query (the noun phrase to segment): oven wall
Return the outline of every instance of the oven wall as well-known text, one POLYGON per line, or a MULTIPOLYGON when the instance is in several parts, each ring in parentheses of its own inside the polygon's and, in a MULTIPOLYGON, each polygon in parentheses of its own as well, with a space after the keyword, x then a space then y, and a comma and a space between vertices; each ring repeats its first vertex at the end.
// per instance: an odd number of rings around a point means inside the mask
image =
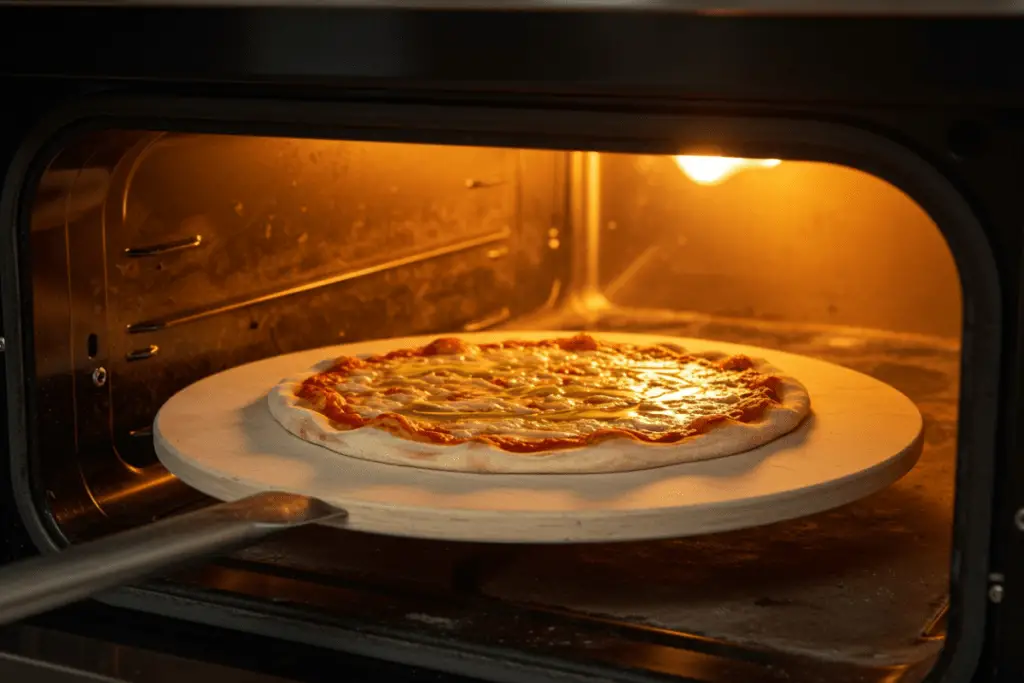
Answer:
POLYGON ((175 392, 212 373, 269 356, 372 338, 484 329, 551 304, 566 266, 568 245, 560 236, 565 222, 566 152, 299 139, 110 131, 87 134, 70 142, 44 173, 32 212, 31 245, 38 401, 51 415, 37 440, 46 486, 56 504, 55 518, 71 536, 90 535, 113 520, 152 519, 154 505, 181 505, 182 486, 155 464, 150 427, 158 408, 175 392))
POLYGON ((601 258, 598 279, 602 293, 612 303, 633 308, 652 307, 691 311, 732 318, 848 326, 959 339, 961 322, 961 293, 956 265, 939 229, 920 206, 895 187, 876 177, 838 165, 784 161, 776 167, 744 170, 713 185, 701 185, 685 175, 670 156, 602 155, 600 216, 597 227, 601 258))

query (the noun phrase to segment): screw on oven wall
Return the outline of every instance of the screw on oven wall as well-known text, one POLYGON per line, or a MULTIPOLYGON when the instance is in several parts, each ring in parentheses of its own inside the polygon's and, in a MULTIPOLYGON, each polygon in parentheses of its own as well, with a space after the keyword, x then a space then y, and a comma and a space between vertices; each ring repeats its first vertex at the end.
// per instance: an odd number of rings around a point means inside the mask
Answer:
POLYGON ((1004 577, 1001 573, 993 573, 989 575, 990 586, 988 592, 989 601, 995 604, 1001 603, 1004 597, 1005 590, 1003 585, 1004 577))
POLYGON ((1024 508, 1022 508, 1017 510, 1014 516, 1014 522, 1017 529, 1024 532, 1024 508))
POLYGON ((98 367, 93 370, 91 377, 93 382, 96 387, 100 387, 104 386, 107 380, 107 370, 103 367, 98 367))

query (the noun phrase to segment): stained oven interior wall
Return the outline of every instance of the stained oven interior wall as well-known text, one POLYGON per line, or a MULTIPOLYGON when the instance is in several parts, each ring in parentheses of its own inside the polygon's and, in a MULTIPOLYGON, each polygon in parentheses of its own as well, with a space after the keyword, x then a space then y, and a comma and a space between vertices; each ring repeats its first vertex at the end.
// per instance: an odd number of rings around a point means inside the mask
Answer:
POLYGON ((39 396, 49 426, 37 435, 42 455, 79 453, 73 466, 45 468, 47 495, 66 534, 87 534, 114 518, 129 524, 163 493, 172 506, 183 491, 154 465, 150 426, 157 409, 172 393, 209 374, 262 357, 361 339, 487 327, 544 306, 564 257, 557 238, 564 219, 564 154, 506 149, 122 132, 85 136, 56 158, 42 178, 31 234, 39 396))

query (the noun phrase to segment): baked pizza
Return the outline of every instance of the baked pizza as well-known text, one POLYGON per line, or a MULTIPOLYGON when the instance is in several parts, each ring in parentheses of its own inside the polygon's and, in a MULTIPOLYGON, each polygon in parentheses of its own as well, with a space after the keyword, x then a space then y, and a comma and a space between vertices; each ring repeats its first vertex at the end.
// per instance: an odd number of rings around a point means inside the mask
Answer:
POLYGON ((803 384, 760 359, 722 353, 692 352, 673 344, 640 345, 608 341, 585 334, 558 338, 475 343, 465 338, 443 337, 421 347, 397 349, 380 355, 338 357, 319 371, 281 382, 269 393, 269 407, 276 420, 294 435, 344 455, 386 463, 449 471, 508 473, 590 473, 638 470, 735 454, 764 444, 793 430, 810 411, 810 399, 803 384))

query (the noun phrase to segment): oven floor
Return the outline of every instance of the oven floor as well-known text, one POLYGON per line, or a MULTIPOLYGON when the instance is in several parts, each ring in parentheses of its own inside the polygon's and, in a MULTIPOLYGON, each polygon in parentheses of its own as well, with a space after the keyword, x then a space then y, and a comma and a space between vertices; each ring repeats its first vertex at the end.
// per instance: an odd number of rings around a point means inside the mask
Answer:
MULTIPOLYGON (((651 542, 556 546, 463 544, 397 539, 313 527, 242 552, 237 559, 267 563, 336 581, 354 580, 433 594, 467 593, 487 599, 596 616, 828 660, 875 666, 923 660, 940 649, 949 562, 955 455, 959 351, 952 342, 861 332, 710 320, 662 323, 607 319, 595 328, 691 336, 770 347, 825 359, 874 376, 901 390, 917 404, 925 418, 925 447, 918 466, 890 488, 843 508, 792 521, 718 535, 651 542)), ((473 630, 472 618, 412 611, 404 616, 412 626, 429 628, 449 637, 473 630)))

